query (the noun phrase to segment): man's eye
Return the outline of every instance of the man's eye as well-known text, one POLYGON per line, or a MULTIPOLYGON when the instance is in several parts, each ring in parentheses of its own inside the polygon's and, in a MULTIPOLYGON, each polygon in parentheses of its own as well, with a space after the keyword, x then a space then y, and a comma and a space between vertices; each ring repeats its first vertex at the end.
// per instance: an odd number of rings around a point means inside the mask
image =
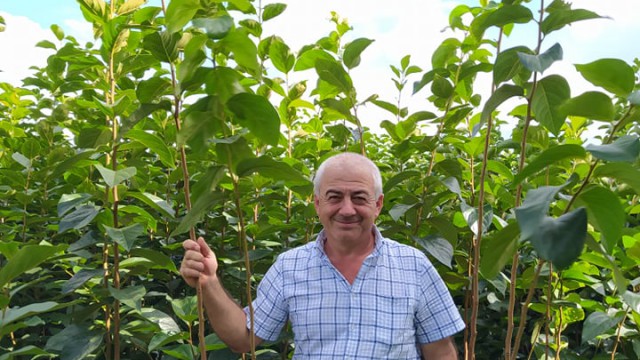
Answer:
POLYGON ((368 201, 368 199, 364 197, 354 197, 356 198, 352 198, 352 202, 359 205, 363 205, 367 203, 368 201))

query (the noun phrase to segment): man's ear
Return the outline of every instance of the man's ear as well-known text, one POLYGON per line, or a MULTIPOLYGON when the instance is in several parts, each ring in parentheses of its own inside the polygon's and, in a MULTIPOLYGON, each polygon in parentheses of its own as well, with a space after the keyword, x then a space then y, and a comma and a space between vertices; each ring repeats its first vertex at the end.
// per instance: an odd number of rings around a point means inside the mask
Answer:
POLYGON ((381 194, 376 201, 377 214, 375 215, 379 215, 383 206, 383 204, 384 194, 381 194))
POLYGON ((316 210, 316 212, 317 212, 319 204, 319 198, 318 196, 314 194, 314 206, 316 210))

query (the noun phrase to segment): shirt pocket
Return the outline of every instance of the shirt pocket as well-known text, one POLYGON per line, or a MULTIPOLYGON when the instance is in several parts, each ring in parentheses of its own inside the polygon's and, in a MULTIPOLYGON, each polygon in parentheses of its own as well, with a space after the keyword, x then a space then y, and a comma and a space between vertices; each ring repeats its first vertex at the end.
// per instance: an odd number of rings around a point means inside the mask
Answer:
POLYGON ((398 346, 415 346, 416 341, 415 334, 415 326, 414 322, 416 309, 416 301, 414 297, 410 295, 410 291, 404 287, 398 287, 390 286, 380 288, 367 299, 363 299, 363 304, 362 323, 367 329, 364 331, 372 335, 372 340, 379 346, 388 346, 390 350, 394 348, 397 350, 398 346))

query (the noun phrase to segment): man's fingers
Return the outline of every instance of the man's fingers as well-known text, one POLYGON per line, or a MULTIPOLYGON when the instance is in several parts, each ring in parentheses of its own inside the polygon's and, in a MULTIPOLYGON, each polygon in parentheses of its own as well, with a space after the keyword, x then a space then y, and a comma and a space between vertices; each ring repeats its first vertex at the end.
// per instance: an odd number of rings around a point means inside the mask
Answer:
POLYGON ((202 255, 206 257, 208 257, 210 256, 212 252, 205 240, 201 237, 200 236, 197 240, 197 244, 199 248, 202 255))

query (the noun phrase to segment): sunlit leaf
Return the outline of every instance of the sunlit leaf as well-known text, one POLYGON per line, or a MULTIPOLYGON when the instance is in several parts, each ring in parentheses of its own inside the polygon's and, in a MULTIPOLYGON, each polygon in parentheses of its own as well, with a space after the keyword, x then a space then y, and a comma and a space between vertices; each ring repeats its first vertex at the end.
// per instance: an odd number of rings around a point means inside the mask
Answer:
MULTIPOLYGON (((461 210, 464 217, 466 221, 472 232, 477 236, 479 232, 479 219, 478 208, 474 206, 469 206, 463 202, 461 205, 461 210)), ((493 217, 493 210, 491 204, 484 204, 483 209, 482 234, 486 233, 491 225, 493 217)))
POLYGON ((274 18, 284 12, 287 7, 287 4, 279 3, 271 3, 266 5, 265 5, 262 12, 262 21, 265 22, 273 18, 274 18))
POLYGON ((556 10, 549 13, 545 18, 540 25, 541 30, 545 35, 578 21, 600 18, 601 16, 588 10, 580 9, 565 9, 561 10, 556 10))
POLYGON ((233 26, 233 18, 227 15, 217 17, 209 18, 199 18, 193 20, 193 25, 204 30, 208 37, 212 39, 221 39, 225 37, 229 32, 233 26))
POLYGON ((597 167, 594 172, 594 176, 599 177, 604 177, 616 179, 618 181, 628 185, 638 194, 640 194, 640 170, 631 164, 619 162, 615 163, 609 163, 597 167))
POLYGON ((510 98, 517 96, 524 96, 524 91, 521 87, 513 85, 508 84, 504 84, 497 89, 491 96, 487 101, 482 111, 481 120, 480 124, 477 126, 478 130, 480 126, 486 122, 492 114, 498 107, 500 105, 510 98))
POLYGON ((257 56, 257 48, 254 42, 250 39, 247 31, 242 28, 237 28, 232 30, 219 42, 232 52, 233 58, 238 65, 243 67, 249 71, 257 72, 260 68, 257 56))
POLYGON ((284 73, 289 73, 292 69, 295 63, 295 57, 288 46, 284 43, 282 39, 278 37, 274 37, 269 46, 269 55, 275 67, 280 71, 284 73))
POLYGON ((343 61, 345 65, 349 70, 359 65, 361 53, 375 40, 364 38, 358 38, 346 45, 344 50, 343 57, 343 61))
POLYGON ((343 92, 350 93, 353 88, 353 84, 351 78, 341 65, 335 61, 330 61, 322 59, 317 59, 315 63, 315 69, 320 79, 336 87, 343 92))
POLYGON ((5 262, 0 270, 0 288, 2 288, 16 277, 21 275, 27 271, 36 267, 59 252, 60 252, 67 248, 67 245, 47 246, 49 245, 25 245, 15 254, 11 258, 9 261, 5 262))
POLYGON ((560 106, 560 110, 567 115, 575 116, 579 116, 595 120, 612 121, 615 115, 615 110, 610 97, 601 92, 589 91, 568 100, 560 106))
POLYGON ((190 21, 200 8, 200 1, 196 0, 171 0, 168 4, 166 12, 166 17, 167 31, 170 33, 174 33, 180 30, 190 21))
POLYGON ((498 84, 513 79, 517 74, 521 72, 524 68, 519 58, 518 53, 532 54, 531 50, 523 46, 519 46, 500 52, 496 57, 493 72, 493 77, 494 83, 498 84))
POLYGON ((551 75, 539 81, 532 99, 532 108, 534 112, 536 120, 555 135, 558 135, 565 122, 566 115, 559 110, 560 105, 570 98, 570 86, 564 77, 557 75, 551 75))
POLYGON ((142 44, 144 48, 150 52, 156 59, 163 62, 172 63, 177 59, 179 54, 177 45, 180 39, 180 33, 160 32, 153 32, 144 37, 142 44))
POLYGON ((132 129, 126 133, 125 137, 138 141, 157 155, 161 162, 170 169, 174 169, 176 166, 176 161, 174 153, 171 148, 169 148, 161 138, 154 134, 140 130, 132 129))
POLYGON ((135 167, 129 167, 115 171, 106 168, 100 165, 96 164, 95 166, 101 174, 104 181, 109 187, 113 187, 118 185, 132 177, 136 174, 137 170, 135 167))
POLYGON ((618 196, 610 190, 600 186, 596 186, 588 189, 580 194, 579 200, 585 203, 593 224, 602 234, 600 240, 608 254, 612 254, 621 238, 626 219, 625 211, 621 204, 618 196))
POLYGON ((594 85, 599 86, 612 93, 621 96, 627 96, 633 91, 635 83, 635 73, 632 67, 622 60, 618 59, 600 59, 587 64, 576 64, 575 67, 581 73, 583 77, 594 85))
POLYGON ((177 333, 181 331, 180 328, 172 317, 162 311, 150 308, 143 308, 141 311, 141 315, 146 319, 151 322, 157 325, 162 332, 169 334, 177 333))
POLYGON ((527 23, 533 18, 533 14, 527 7, 520 5, 505 5, 483 16, 479 16, 474 19, 470 27, 472 33, 476 39, 481 39, 485 30, 492 26, 501 27, 511 24, 518 23, 522 24, 527 23))
POLYGON ((588 316, 584 322, 582 330, 582 336, 581 340, 583 344, 595 338, 600 335, 604 335, 606 333, 618 324, 622 318, 622 315, 614 316, 616 317, 611 316, 606 313, 597 311, 592 313, 588 316))
POLYGON ((304 175, 286 163, 285 162, 277 161, 270 157, 266 156, 263 156, 258 158, 245 159, 238 164, 236 168, 237 175, 243 177, 255 173, 257 173, 265 177, 277 180, 281 180, 293 185, 303 185, 311 183, 304 175))
POLYGON ((296 71, 301 71, 309 69, 314 68, 317 61, 320 59, 328 61, 336 61, 330 54, 323 50, 317 49, 311 49, 313 50, 308 50, 299 54, 294 69, 296 71))
POLYGON ((250 93, 242 93, 232 96, 227 103, 228 108, 236 115, 237 122, 246 127, 264 143, 269 145, 276 146, 280 137, 280 119, 278 114, 274 107, 266 98, 250 93))

